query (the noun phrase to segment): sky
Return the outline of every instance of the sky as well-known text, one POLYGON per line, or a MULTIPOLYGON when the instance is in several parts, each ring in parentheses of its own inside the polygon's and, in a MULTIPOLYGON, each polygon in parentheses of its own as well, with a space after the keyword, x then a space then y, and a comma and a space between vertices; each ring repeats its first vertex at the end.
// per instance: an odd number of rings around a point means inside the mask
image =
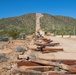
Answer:
POLYGON ((54 15, 58 15, 67 16, 71 17, 76 18, 76 0, 0 0, 0 20, 2 18, 6 18, 10 17, 19 16, 30 13, 44 13, 54 15))

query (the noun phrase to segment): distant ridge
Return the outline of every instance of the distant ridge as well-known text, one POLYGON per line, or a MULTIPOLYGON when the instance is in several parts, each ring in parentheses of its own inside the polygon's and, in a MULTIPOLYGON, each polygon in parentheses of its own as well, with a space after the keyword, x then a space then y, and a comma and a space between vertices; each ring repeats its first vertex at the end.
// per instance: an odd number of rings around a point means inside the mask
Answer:
MULTIPOLYGON (((36 20, 36 13, 29 13, 31 14, 26 14, 21 16, 9 18, 0 19, 0 35, 5 34, 5 33, 9 34, 10 31, 22 33, 31 34, 35 32, 36 20)), ((62 33, 67 34, 76 34, 76 19, 64 16, 55 16, 47 14, 42 14, 44 15, 41 19, 41 27, 45 29, 44 30, 48 32, 52 32, 56 34, 64 34, 62 33)))

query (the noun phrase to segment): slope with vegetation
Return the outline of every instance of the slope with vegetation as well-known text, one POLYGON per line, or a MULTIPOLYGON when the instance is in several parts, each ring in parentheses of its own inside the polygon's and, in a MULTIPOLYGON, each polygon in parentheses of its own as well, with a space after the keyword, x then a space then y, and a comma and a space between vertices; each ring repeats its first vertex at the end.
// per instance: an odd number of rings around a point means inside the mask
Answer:
MULTIPOLYGON (((36 14, 34 13, 30 13, 32 14, 28 14, 21 16, 17 17, 7 18, 0 19, 0 36, 6 34, 15 38, 21 33, 24 33, 28 35, 29 34, 33 34, 35 32, 36 20, 36 14)), ((42 14, 45 15, 41 18, 40 22, 41 20, 41 29, 42 27, 45 31, 53 33, 57 35, 63 34, 67 34, 74 35, 76 34, 76 19, 68 17, 62 16, 54 16, 47 14, 42 14)))

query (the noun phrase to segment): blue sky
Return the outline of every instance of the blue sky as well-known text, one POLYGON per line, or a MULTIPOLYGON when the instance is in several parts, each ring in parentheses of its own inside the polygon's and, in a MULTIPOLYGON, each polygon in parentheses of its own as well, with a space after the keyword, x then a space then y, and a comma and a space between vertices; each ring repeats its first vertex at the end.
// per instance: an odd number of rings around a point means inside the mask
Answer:
POLYGON ((36 12, 41 13, 45 13, 53 15, 60 15, 67 16, 71 17, 76 18, 76 0, 0 0, 0 18, 4 18, 18 16, 23 15, 29 13, 38 13, 36 12))

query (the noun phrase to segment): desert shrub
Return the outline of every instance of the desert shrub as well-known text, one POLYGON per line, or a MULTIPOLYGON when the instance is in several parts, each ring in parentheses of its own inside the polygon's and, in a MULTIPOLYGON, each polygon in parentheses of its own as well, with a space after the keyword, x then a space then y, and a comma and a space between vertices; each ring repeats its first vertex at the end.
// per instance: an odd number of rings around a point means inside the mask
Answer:
POLYGON ((23 52, 27 50, 22 47, 20 46, 16 48, 16 52, 23 52))
POLYGON ((5 41, 5 42, 9 41, 9 37, 5 34, 4 34, 0 36, 0 41, 5 41))
POLYGON ((21 32, 14 30, 10 30, 12 31, 8 31, 8 35, 11 37, 13 37, 13 39, 16 39, 17 37, 20 33, 21 32))
POLYGON ((26 34, 24 33, 20 33, 18 37, 18 39, 25 39, 26 38, 26 34))
POLYGON ((6 62, 7 60, 7 56, 6 58, 5 54, 0 54, 0 62, 6 62))

